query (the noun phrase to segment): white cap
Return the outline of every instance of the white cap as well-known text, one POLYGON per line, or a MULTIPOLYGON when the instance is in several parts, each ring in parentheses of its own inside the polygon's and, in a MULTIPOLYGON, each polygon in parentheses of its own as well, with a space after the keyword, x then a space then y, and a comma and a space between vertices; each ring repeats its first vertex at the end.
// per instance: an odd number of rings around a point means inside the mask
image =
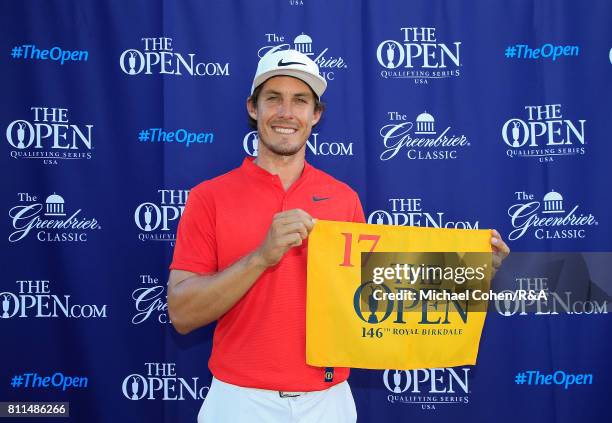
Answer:
POLYGON ((316 63, 304 54, 294 50, 278 50, 267 53, 260 59, 253 82, 251 93, 261 84, 271 77, 283 75, 297 78, 308 84, 319 98, 324 92, 327 86, 326 80, 319 74, 319 69, 316 63))

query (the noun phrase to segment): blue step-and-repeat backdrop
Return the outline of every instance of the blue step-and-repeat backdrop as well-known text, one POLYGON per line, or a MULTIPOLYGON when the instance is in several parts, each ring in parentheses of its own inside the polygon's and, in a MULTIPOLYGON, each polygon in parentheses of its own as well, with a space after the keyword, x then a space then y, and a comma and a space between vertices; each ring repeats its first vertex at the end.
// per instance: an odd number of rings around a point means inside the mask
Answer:
MULTIPOLYGON (((326 114, 307 142, 307 161, 351 185, 360 194, 369 223, 457 228, 498 228, 514 252, 612 252, 611 159, 612 2, 604 1, 357 1, 295 0, 225 1, 4 1, 0 4, 2 99, 0 103, 3 235, 0 323, 1 336, 0 401, 69 401, 71 422, 193 422, 212 379, 207 367, 213 326, 182 336, 173 329, 167 314, 166 285, 177 225, 192 186, 227 171, 257 152, 257 134, 249 129, 245 107, 258 57, 276 48, 298 48, 316 61, 328 82, 326 114)), ((608 272, 602 280, 589 280, 600 295, 568 289, 546 301, 491 302, 476 366, 406 371, 353 370, 350 380, 361 422, 448 421, 547 422, 604 421, 609 418, 612 350, 608 272)), ((547 277, 517 265, 507 284, 547 290, 547 277)))

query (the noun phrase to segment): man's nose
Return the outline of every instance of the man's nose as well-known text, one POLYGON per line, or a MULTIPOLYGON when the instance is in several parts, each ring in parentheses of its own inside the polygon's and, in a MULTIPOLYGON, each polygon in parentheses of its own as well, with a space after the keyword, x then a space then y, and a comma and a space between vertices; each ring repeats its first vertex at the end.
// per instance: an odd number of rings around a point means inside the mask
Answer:
POLYGON ((279 104, 278 108, 277 113, 279 117, 288 118, 292 117, 293 115, 293 109, 291 101, 287 100, 285 100, 279 104))

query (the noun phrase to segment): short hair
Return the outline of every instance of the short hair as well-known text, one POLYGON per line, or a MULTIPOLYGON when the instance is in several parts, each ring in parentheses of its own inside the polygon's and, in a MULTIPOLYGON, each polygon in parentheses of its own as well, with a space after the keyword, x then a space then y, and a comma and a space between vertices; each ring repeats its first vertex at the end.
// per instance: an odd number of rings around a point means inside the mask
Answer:
MULTIPOLYGON (((252 103, 255 108, 257 107, 257 102, 263 86, 265 82, 257 86, 254 90, 250 97, 249 95, 248 101, 252 103)), ((326 106, 319 98, 313 90, 309 87, 312 93, 315 100, 314 110, 321 113, 325 111, 326 106)), ((247 114, 248 118, 248 123, 250 128, 257 130, 257 121, 247 114)), ((315 127, 320 122, 316 122, 318 123, 312 126, 315 127)))

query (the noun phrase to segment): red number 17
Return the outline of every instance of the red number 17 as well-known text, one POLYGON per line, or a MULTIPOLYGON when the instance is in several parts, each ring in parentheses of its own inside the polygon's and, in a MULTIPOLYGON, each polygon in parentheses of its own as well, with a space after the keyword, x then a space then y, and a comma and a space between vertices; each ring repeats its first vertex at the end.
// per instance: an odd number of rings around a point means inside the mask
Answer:
MULTIPOLYGON (((354 267, 350 260, 351 256, 353 233, 341 233, 345 238, 344 260, 339 266, 354 267)), ((362 241, 372 241, 372 245, 368 253, 372 253, 376 246, 380 238, 380 235, 375 235, 359 234, 357 242, 358 243, 362 241)))

